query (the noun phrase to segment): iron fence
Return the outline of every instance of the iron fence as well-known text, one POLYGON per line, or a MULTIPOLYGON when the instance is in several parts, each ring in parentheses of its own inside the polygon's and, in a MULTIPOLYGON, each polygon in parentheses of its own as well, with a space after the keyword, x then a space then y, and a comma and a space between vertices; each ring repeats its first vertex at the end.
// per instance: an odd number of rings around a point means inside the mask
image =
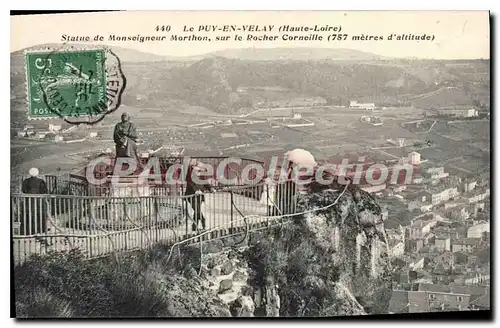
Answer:
MULTIPOLYGON (((70 194, 71 185, 70 174, 63 174, 55 175, 48 174, 38 176, 45 181, 49 194, 70 194)), ((20 175, 16 175, 12 180, 11 186, 14 193, 18 193, 22 192, 22 182, 30 176, 20 175)))
POLYGON ((55 195, 51 194, 41 195, 13 194, 11 198, 12 240, 15 263, 21 263, 34 254, 44 254, 52 250, 67 250, 78 248, 89 258, 105 256, 112 253, 146 248, 156 243, 174 243, 196 235, 202 230, 215 229, 207 239, 217 238, 237 233, 247 228, 258 228, 269 223, 269 216, 295 213, 295 203, 296 185, 290 182, 272 185, 262 183, 248 186, 228 186, 216 188, 214 192, 186 196, 178 194, 167 193, 160 187, 150 189, 148 196, 119 196, 55 195))

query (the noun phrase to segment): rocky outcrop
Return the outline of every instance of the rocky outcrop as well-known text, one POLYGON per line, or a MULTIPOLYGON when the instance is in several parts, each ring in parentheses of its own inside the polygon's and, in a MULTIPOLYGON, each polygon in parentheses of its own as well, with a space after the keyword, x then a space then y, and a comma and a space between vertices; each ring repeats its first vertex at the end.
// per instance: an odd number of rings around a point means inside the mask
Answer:
POLYGON ((188 279, 178 275, 174 275, 161 282, 163 285, 162 291, 166 293, 169 300, 165 315, 175 317, 231 317, 229 306, 220 299, 210 290, 204 285, 201 279, 195 278, 188 279))
POLYGON ((233 316, 318 316, 363 315, 371 313, 384 313, 388 305, 391 289, 389 261, 381 208, 373 197, 354 186, 346 187, 331 187, 314 188, 310 191, 299 195, 298 211, 308 212, 294 217, 285 225, 258 233, 258 238, 250 234, 246 242, 249 246, 228 248, 229 242, 223 241, 226 246, 222 252, 204 253, 201 265, 208 287, 215 292, 223 303, 227 305, 233 316))
POLYGON ((249 270, 247 261, 244 258, 244 254, 247 247, 242 247, 237 249, 232 248, 228 248, 221 252, 217 253, 204 254, 201 265, 203 272, 210 273, 205 275, 205 284, 210 289, 216 292, 220 300, 229 307, 233 316, 249 317, 254 316, 255 307, 253 299, 253 287, 248 285, 249 270))
MULTIPOLYGON (((355 297, 370 303, 376 303, 376 312, 383 312, 388 305, 389 297, 383 297, 391 290, 390 271, 390 265, 387 241, 384 226, 384 217, 375 197, 350 184, 344 192, 344 186, 337 186, 318 188, 301 196, 299 202, 299 211, 318 209, 317 210, 294 219, 294 223, 310 234, 316 246, 323 251, 325 255, 330 257, 335 266, 339 268, 338 284, 342 286, 341 290, 343 295, 347 291, 355 297)), ((349 302, 353 300, 341 297, 349 302)))
POLYGON ((225 293, 231 290, 233 286, 232 280, 230 279, 224 279, 226 280, 222 280, 219 284, 219 288, 218 293, 220 294, 225 293))

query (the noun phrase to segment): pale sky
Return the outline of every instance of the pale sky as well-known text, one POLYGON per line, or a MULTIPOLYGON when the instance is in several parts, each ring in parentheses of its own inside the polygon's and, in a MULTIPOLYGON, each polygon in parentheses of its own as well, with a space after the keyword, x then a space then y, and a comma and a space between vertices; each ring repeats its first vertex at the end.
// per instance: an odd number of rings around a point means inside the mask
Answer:
MULTIPOLYGON (((409 57, 447 59, 459 59, 490 58, 490 40, 489 13, 484 11, 291 11, 132 11, 122 12, 61 14, 45 15, 11 16, 11 52, 44 43, 61 43, 61 34, 93 37, 97 34, 105 36, 105 41, 92 43, 118 46, 161 55, 174 56, 188 56, 202 54, 218 50, 253 47, 258 48, 293 47, 332 48, 348 48, 390 57, 409 57), (165 35, 169 41, 171 34, 188 35, 193 33, 182 32, 184 25, 192 26, 196 29, 201 25, 225 25, 257 24, 261 25, 275 25, 274 31, 266 34, 283 35, 276 30, 282 25, 300 26, 329 25, 342 27, 341 33, 348 34, 348 41, 285 41, 280 39, 270 42, 231 41, 221 42, 174 42, 170 41, 142 43, 129 41, 121 42, 111 42, 107 40, 109 34, 120 36, 156 36, 165 35), (387 37, 391 33, 400 34, 435 35, 434 41, 355 41, 349 40, 352 36, 361 34, 387 37), (155 32, 156 25, 171 25, 171 32, 155 32)), ((195 32, 197 36, 211 36, 214 40, 217 35, 245 34, 241 32, 213 32, 209 33, 195 32)), ((296 35, 308 35, 312 32, 296 32, 287 34, 296 35)), ((325 37, 332 33, 320 32, 325 37)), ((245 32, 258 35, 264 33, 245 32)))

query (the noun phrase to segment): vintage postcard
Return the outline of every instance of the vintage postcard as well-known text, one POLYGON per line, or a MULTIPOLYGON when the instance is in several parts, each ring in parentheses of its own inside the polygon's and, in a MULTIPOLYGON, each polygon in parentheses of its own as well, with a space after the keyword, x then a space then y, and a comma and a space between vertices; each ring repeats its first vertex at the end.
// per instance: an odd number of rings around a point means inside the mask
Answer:
POLYGON ((443 315, 453 318, 490 318, 490 160, 490 13, 485 11, 125 11, 23 15, 11 15, 10 125, 11 129, 11 243, 15 318, 173 317, 331 317, 354 316, 394 318, 443 315))

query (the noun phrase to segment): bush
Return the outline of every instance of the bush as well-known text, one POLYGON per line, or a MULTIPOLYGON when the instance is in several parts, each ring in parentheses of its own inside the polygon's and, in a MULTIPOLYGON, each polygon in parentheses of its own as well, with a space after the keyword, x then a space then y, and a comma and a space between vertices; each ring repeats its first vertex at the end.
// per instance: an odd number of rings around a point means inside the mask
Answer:
MULTIPOLYGON (((169 264, 165 263, 167 253, 165 247, 159 246, 149 252, 145 251, 120 257, 118 263, 109 258, 94 260, 86 260, 79 251, 63 252, 53 252, 43 256, 35 256, 27 262, 14 268, 14 275, 16 310, 18 317, 136 317, 169 316, 169 301, 166 287, 172 279, 178 278, 178 267, 172 259, 169 264)), ((199 293, 194 286, 192 293, 199 293)), ((191 286, 189 280, 186 285, 191 286)))

